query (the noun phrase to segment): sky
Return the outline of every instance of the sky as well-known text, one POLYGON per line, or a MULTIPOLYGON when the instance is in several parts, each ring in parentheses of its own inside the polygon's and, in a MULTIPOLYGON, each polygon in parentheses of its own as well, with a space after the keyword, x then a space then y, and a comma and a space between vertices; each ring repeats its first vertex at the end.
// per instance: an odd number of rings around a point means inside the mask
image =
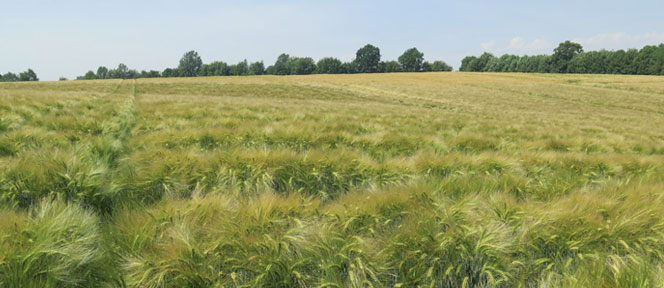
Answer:
POLYGON ((205 63, 223 61, 233 64, 246 59, 250 62, 263 60, 266 65, 273 64, 280 53, 317 59, 331 56, 347 61, 353 60, 356 50, 369 43, 380 48, 383 60, 395 60, 408 48, 417 47, 428 61, 443 60, 458 70, 462 58, 469 55, 478 55, 485 51, 498 55, 506 53, 521 55, 550 54, 558 43, 569 40, 581 43, 585 50, 640 48, 645 45, 664 43, 664 0, 623 1, 494 1, 467 0, 463 1, 373 1, 351 0, 329 1, 216 1, 126 0, 66 1, 0 0, 0 73, 12 72, 17 73, 32 68, 42 80, 56 80, 60 77, 74 78, 102 65, 114 69, 120 62, 136 70, 161 70, 176 66, 184 52, 196 50, 205 63))

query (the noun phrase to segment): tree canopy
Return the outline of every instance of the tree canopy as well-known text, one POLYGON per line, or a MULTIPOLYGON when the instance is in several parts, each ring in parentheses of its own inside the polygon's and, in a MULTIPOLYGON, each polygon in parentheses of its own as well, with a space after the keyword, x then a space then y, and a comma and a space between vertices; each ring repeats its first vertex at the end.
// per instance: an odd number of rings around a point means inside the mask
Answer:
POLYGON ((17 75, 17 74, 10 72, 5 73, 7 74, 1 75, 0 73, 0 82, 7 82, 28 81, 39 81, 39 79, 37 75, 32 69, 28 69, 27 71, 21 72, 17 75))
POLYGON ((443 61, 439 60, 435 61, 434 61, 431 66, 431 71, 436 72, 449 72, 453 70, 452 66, 449 65, 443 61))
POLYGON ((109 72, 108 68, 107 68, 103 66, 99 66, 96 73, 96 77, 99 79, 108 79, 109 77, 109 72))
POLYGON ((611 51, 604 50, 584 52, 583 48, 580 44, 569 41, 565 41, 559 44, 553 51, 552 55, 519 56, 507 54, 497 58, 486 52, 479 57, 471 56, 463 58, 460 71, 475 72, 506 72, 569 73, 614 74, 659 75, 664 75, 664 43, 657 46, 646 46, 639 50, 635 49, 611 51))
POLYGON ((249 75, 261 75, 265 74, 265 67, 263 61, 258 61, 250 64, 249 69, 249 75))
POLYGON ((186 52, 180 60, 178 68, 180 76, 187 77, 194 77, 198 76, 201 67, 203 63, 197 52, 192 50, 193 51, 186 52))
POLYGON ((355 59, 347 63, 333 57, 323 57, 316 62, 312 57, 297 57, 284 53, 279 55, 274 64, 266 67, 263 61, 249 63, 246 59, 234 65, 230 65, 222 61, 216 61, 204 64, 196 51, 186 52, 179 61, 177 68, 167 68, 162 71, 151 70, 138 72, 121 63, 116 69, 109 69, 100 65, 96 72, 90 70, 85 75, 75 78, 79 80, 120 78, 124 79, 133 78, 180 77, 213 76, 225 76, 268 75, 302 75, 319 73, 324 74, 361 73, 384 73, 410 71, 417 72, 440 71, 451 71, 452 67, 442 61, 437 60, 432 63, 424 61, 423 53, 416 48, 409 49, 399 58, 401 62, 393 61, 381 61, 380 49, 374 45, 368 44, 357 50, 355 59))
POLYGON ((422 66, 424 61, 424 54, 416 48, 411 48, 406 50, 402 55, 397 58, 404 72, 418 72, 422 70, 422 66))
POLYGON ((317 66, 317 73, 324 74, 333 74, 344 73, 343 66, 343 62, 338 59, 330 57, 326 57, 319 60, 316 66, 317 66))
MULTIPOLYGON (((283 75, 358 73, 425 72, 446 72, 454 69, 442 60, 430 62, 424 60, 424 54, 415 47, 407 49, 397 60, 381 61, 380 48, 368 44, 357 50, 355 59, 347 63, 332 57, 324 57, 316 62, 310 57, 297 57, 284 53, 280 54, 273 65, 266 67, 262 61, 249 63, 246 59, 232 66, 220 60, 205 65, 196 51, 189 51, 183 55, 177 68, 168 68, 160 72, 155 70, 138 72, 120 63, 116 69, 109 69, 101 65, 94 74, 92 70, 76 79, 142 78, 163 77, 182 77, 205 76, 283 75)), ((478 56, 468 56, 462 59, 459 71, 474 72, 574 73, 632 74, 649 75, 664 75, 664 43, 657 46, 646 46, 640 49, 609 51, 605 50, 585 52, 580 44, 568 41, 559 44, 550 55, 517 55, 505 54, 498 57, 486 52, 478 56)), ((9 73, 0 76, 0 81, 38 81, 36 74, 30 69, 19 74, 9 73)))
POLYGON ((2 75, 1 74, 0 80, 3 82, 14 82, 19 81, 19 77, 15 74, 11 72, 7 72, 6 74, 2 75))
POLYGON ((32 69, 28 69, 27 71, 20 73, 19 77, 19 81, 39 81, 39 80, 36 74, 32 69))
POLYGON ((235 76, 243 76, 248 74, 249 68, 247 60, 246 59, 234 65, 230 65, 229 67, 230 75, 235 76))
POLYGON ((559 44, 559 46, 555 48, 552 56, 552 60, 554 67, 555 72, 563 73, 567 72, 568 65, 571 60, 577 55, 583 53, 583 49, 581 45, 577 43, 568 40, 559 44))
POLYGON ((378 68, 381 58, 380 49, 370 44, 368 44, 356 51, 356 57, 354 61, 356 64, 358 74, 359 73, 374 73, 378 72, 378 68))

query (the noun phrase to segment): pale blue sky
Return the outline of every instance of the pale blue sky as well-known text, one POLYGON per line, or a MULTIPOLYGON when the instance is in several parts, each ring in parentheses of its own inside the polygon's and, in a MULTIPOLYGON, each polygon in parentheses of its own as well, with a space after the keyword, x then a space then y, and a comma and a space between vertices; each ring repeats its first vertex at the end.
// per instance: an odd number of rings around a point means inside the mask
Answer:
POLYGON ((462 57, 488 51, 493 53, 534 54, 549 53, 559 42, 570 39, 582 43, 586 50, 635 48, 664 42, 664 1, 426 1, 200 1, 62 1, 0 0, 0 73, 23 71, 30 67, 36 71, 42 80, 55 80, 61 76, 72 78, 98 66, 116 67, 121 62, 134 69, 162 69, 176 66, 180 57, 188 50, 197 50, 205 63, 217 60, 235 63, 246 58, 250 61, 263 60, 268 65, 273 63, 278 55, 284 52, 294 56, 309 56, 315 59, 332 56, 351 61, 357 49, 369 42, 379 47, 384 60, 396 59, 407 48, 416 47, 425 54, 427 60, 443 60, 458 69, 462 57))

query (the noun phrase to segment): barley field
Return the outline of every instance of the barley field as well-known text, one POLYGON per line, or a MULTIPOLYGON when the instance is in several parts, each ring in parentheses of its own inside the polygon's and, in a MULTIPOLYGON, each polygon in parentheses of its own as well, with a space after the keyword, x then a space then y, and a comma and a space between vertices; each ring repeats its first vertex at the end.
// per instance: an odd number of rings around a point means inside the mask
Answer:
POLYGON ((454 73, 223 77, 11 83, 0 83, 0 287, 664 287, 664 78, 643 76, 454 73))

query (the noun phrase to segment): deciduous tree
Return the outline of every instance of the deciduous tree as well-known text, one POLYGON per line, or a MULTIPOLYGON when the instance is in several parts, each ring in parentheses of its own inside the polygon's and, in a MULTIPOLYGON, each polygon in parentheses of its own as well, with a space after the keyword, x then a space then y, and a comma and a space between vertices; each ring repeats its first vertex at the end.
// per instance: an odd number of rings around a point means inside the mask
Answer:
POLYGON ((561 42, 558 47, 554 49, 554 52, 552 56, 553 65, 554 65, 555 72, 562 73, 566 73, 569 62, 571 61, 573 57, 583 52, 583 49, 581 45, 577 43, 569 41, 561 42))
POLYGON ((36 74, 32 69, 28 69, 28 70, 19 74, 19 81, 39 81, 39 80, 36 74))
POLYGON ((317 66, 317 71, 315 72, 322 74, 332 74, 343 73, 343 65, 341 61, 339 59, 330 57, 326 57, 319 60, 316 66, 317 66))
POLYGON ((411 48, 406 50, 402 55, 397 58, 402 67, 403 71, 408 72, 418 72, 422 70, 422 66, 424 61, 424 54, 416 48, 411 48))
POLYGON ((261 75, 265 74, 265 67, 263 61, 256 61, 258 62, 253 62, 249 67, 249 74, 252 75, 261 75))
POLYGON ((372 45, 368 44, 356 51, 356 57, 354 61, 356 66, 357 72, 362 73, 373 73, 377 72, 381 56, 379 48, 372 45))
POLYGON ((202 60, 199 56, 197 52, 192 50, 184 54, 182 58, 180 59, 178 68, 180 76, 187 77, 194 77, 198 76, 198 74, 202 65, 202 60))

